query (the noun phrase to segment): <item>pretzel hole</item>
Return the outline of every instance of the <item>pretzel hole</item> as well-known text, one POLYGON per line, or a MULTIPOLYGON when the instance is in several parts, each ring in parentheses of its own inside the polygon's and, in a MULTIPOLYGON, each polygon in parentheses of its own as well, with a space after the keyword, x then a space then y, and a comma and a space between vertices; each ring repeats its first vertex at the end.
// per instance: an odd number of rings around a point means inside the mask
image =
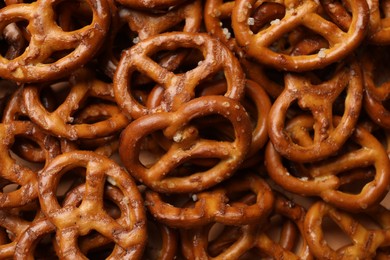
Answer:
MULTIPOLYGON (((164 248, 163 247, 163 242, 160 228, 156 222, 151 220, 148 220, 147 225, 147 229, 148 237, 146 246, 145 255, 144 254, 145 259, 158 259, 158 256, 162 254, 160 253, 166 249, 164 248)), ((171 231, 174 232, 176 231, 171 231)))
POLYGON ((20 20, 15 22, 11 23, 5 26, 1 33, 0 42, 0 52, 1 56, 11 60, 16 58, 23 54, 28 46, 29 45, 30 35, 26 28, 29 22, 24 20, 20 20))
POLYGON ((85 183, 85 168, 81 167, 74 167, 70 169, 68 169, 64 172, 60 173, 62 175, 61 176, 58 181, 58 184, 55 191, 56 196, 59 202, 61 202, 66 194, 70 191, 75 187, 81 184, 85 183))
MULTIPOLYGON (((96 246, 90 249, 86 255, 87 259, 91 259, 102 260, 106 259, 111 255, 113 250, 115 246, 115 243, 113 242, 109 243, 104 245, 96 246)), ((93 243, 93 241, 89 242, 92 243, 93 243)))
POLYGON ((329 247, 333 249, 333 250, 337 250, 345 246, 347 246, 353 244, 353 240, 337 225, 337 223, 332 220, 329 216, 325 216, 322 220, 322 227, 324 238, 329 247))
POLYGON ((66 49, 58 51, 53 52, 50 57, 45 60, 42 61, 42 64, 50 64, 56 62, 56 61, 61 59, 71 54, 74 50, 74 48, 70 49, 66 49))
POLYGON ((20 187, 20 185, 13 183, 3 186, 2 191, 4 193, 8 193, 18 190, 20 187))
POLYGON ((338 175, 339 178, 342 184, 339 188, 340 191, 351 194, 356 194, 354 195, 360 194, 366 184, 371 182, 374 181, 375 177, 375 172, 376 172, 374 167, 366 167, 368 168, 357 169, 342 173, 338 175))
POLYGON ((56 22, 58 26, 60 26, 63 31, 74 31, 82 28, 92 23, 93 13, 91 8, 86 1, 65 0, 67 1, 61 1, 54 6, 53 6, 56 17, 56 22))
MULTIPOLYGON (((13 158, 17 164, 21 166, 29 169, 35 172, 41 170, 44 166, 44 162, 40 162, 40 158, 34 161, 34 158, 29 157, 32 150, 24 151, 18 151, 17 146, 19 141, 16 141, 11 148, 10 153, 11 158, 13 158)), ((42 148, 30 139, 28 139, 31 146, 27 147, 30 149, 34 149, 34 150, 39 152, 42 148)), ((20 140, 24 138, 22 137, 15 136, 15 140, 20 140)))

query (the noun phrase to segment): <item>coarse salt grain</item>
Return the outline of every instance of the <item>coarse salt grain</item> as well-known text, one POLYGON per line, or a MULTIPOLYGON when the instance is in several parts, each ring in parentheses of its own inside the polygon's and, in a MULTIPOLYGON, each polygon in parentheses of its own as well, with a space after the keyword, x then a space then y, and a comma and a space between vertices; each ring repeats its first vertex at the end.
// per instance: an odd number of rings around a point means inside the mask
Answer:
POLYGON ((271 21, 270 24, 273 25, 278 25, 282 22, 281 21, 280 19, 275 19, 271 21))
POLYGON ((325 58, 326 56, 326 51, 325 53, 326 49, 325 48, 321 48, 318 53, 318 57, 321 58, 325 58))
POLYGON ((230 39, 231 35, 231 34, 227 28, 223 28, 223 32, 226 38, 226 39, 230 39))
POLYGON ((133 43, 136 44, 140 41, 139 37, 134 37, 133 39, 133 43))
POLYGON ((251 26, 255 24, 255 19, 251 17, 247 19, 249 20, 247 21, 248 25, 250 25, 251 26))

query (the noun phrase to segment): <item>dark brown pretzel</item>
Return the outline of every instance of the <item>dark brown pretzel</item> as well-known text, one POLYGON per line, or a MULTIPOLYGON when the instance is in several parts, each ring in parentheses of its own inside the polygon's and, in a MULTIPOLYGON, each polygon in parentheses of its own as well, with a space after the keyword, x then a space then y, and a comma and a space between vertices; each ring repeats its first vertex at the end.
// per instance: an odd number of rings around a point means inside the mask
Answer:
POLYGON ((197 192, 210 187, 230 177, 244 160, 250 146, 252 131, 248 115, 239 102, 222 96, 205 96, 191 100, 174 112, 161 112, 142 117, 129 124, 122 133, 119 154, 125 167, 135 178, 155 191, 169 193, 176 193, 197 192), (191 120, 210 115, 219 115, 231 122, 235 135, 234 141, 217 141, 203 138, 198 135, 198 130, 190 124, 191 120), (151 166, 147 167, 140 162, 139 158, 142 141, 144 137, 160 130, 164 132, 165 137, 173 141, 169 150, 151 166), (207 170, 195 172, 187 176, 171 176, 176 168, 188 160, 198 158, 218 159, 217 163, 207 170))
POLYGON ((131 177, 118 165, 113 161, 105 157, 92 152, 82 151, 76 151, 63 154, 58 156, 41 171, 39 178, 39 197, 42 210, 51 222, 56 226, 57 232, 57 242, 59 245, 60 255, 65 258, 69 258, 82 257, 82 253, 78 250, 76 240, 78 236, 82 236, 88 234, 91 230, 96 230, 104 236, 111 239, 115 244, 113 254, 125 258, 138 258, 142 254, 146 239, 146 222, 142 199, 137 187, 131 177), (86 173, 85 191, 80 205, 65 205, 61 207, 55 194, 59 180, 66 172, 75 167, 82 167, 86 169, 86 173), (106 181, 110 182, 120 189, 124 196, 121 202, 124 209, 121 220, 114 219, 103 209, 103 198, 104 186, 106 181))
MULTIPOLYGON (((63 103, 53 111, 48 111, 43 105, 40 100, 40 92, 44 91, 44 87, 32 86, 24 87, 23 96, 26 111, 30 119, 41 127, 57 136, 73 140, 81 138, 88 139, 107 136, 115 133, 122 129, 127 125, 129 121, 125 115, 114 105, 102 105, 110 109, 105 110, 100 109, 98 114, 101 114, 96 118, 101 120, 89 122, 88 121, 79 123, 75 122, 74 116, 77 112, 83 110, 87 97, 94 97, 103 100, 113 100, 113 94, 111 85, 97 79, 87 71, 81 69, 73 74, 69 81, 70 86, 70 91, 63 103)), ((92 105, 95 107, 100 105, 92 105)))
POLYGON ((179 208, 163 201, 160 194, 152 191, 147 191, 146 196, 146 202, 148 209, 157 220, 169 226, 174 227, 187 228, 203 226, 212 222, 222 223, 228 225, 243 225, 256 222, 260 220, 266 216, 272 208, 274 198, 272 193, 266 182, 256 175, 247 174, 226 183, 216 188, 197 193, 193 197, 197 199, 187 207, 179 208), (254 203, 249 205, 239 201, 235 201, 228 197, 241 193, 239 192, 248 192, 256 196, 254 203))
POLYGON ((156 10, 154 11, 159 12, 159 10, 164 11, 175 6, 185 3, 186 0, 150 0, 146 1, 136 0, 114 0, 118 3, 125 6, 137 9, 145 10, 150 9, 156 10))
MULTIPOLYGON (((342 255, 344 259, 373 259, 376 254, 377 247, 388 246, 390 243, 389 225, 383 227, 379 221, 380 229, 371 229, 367 228, 357 220, 350 214, 323 202, 318 202, 311 206, 306 215, 305 222, 305 236, 311 250, 316 257, 327 259, 338 259, 342 255), (332 249, 324 238, 324 231, 322 225, 323 220, 325 216, 329 216, 341 229, 346 234, 350 237, 352 243, 342 247, 337 250, 332 249)), ((385 218, 389 217, 388 212, 385 218)))
POLYGON ((338 150, 348 138, 351 134, 359 116, 362 100, 363 82, 361 68, 357 62, 352 62, 336 69, 333 77, 326 81, 318 83, 312 83, 310 78, 295 74, 287 74, 285 77, 285 89, 278 97, 273 104, 269 113, 268 128, 269 136, 275 148, 284 156, 294 161, 307 162, 325 158, 338 150), (305 129, 307 132, 314 131, 314 136, 312 139, 307 136, 304 141, 300 137, 293 134, 294 129, 290 129, 284 126, 287 119, 288 110, 296 101, 301 109, 310 111, 314 118, 315 122, 312 128, 305 129), (340 122, 337 126, 333 123, 334 109, 334 104, 345 91, 344 108, 340 122))
POLYGON ((23 54, 12 59, 8 59, 4 57, 0 57, 0 73, 1 77, 14 80, 18 82, 35 82, 54 79, 61 77, 84 64, 92 58, 99 49, 102 43, 110 22, 108 6, 106 0, 86 0, 91 9, 93 15, 91 24, 85 26, 74 31, 65 31, 56 24, 54 7, 60 1, 48 0, 39 0, 39 1, 27 4, 13 4, 5 7, 0 10, 0 29, 2 32, 7 25, 20 21, 28 21, 27 30, 30 36, 29 43, 23 54), (71 52, 61 58, 52 58, 53 53, 65 50, 71 52))
MULTIPOLYGON (((258 32, 254 32, 250 29, 249 20, 258 3, 256 0, 240 0, 236 2, 232 15, 232 24, 237 42, 246 50, 246 54, 263 64, 282 70, 297 71, 305 71, 322 68, 345 57, 358 47, 364 38, 369 19, 369 9, 366 1, 361 0, 357 1, 347 1, 351 7, 352 17, 352 21, 348 31, 344 31, 331 21, 327 20, 322 16, 320 3, 315 1, 298 1, 291 3, 283 1, 286 11, 284 17, 275 21, 269 21, 271 24, 258 32), (328 48, 322 49, 314 54, 308 54, 292 56, 288 53, 284 53, 272 50, 272 45, 285 35, 291 32, 295 29, 301 26, 305 27, 319 35, 327 40, 329 44, 328 48)), ((261 0, 259 4, 264 4, 261 0)))
POLYGON ((151 37, 146 40, 142 41, 123 53, 114 78, 114 91, 117 102, 125 112, 126 112, 133 118, 138 118, 143 115, 149 114, 155 111, 174 111, 183 103, 195 97, 194 89, 203 79, 223 70, 228 87, 225 96, 235 99, 240 99, 243 94, 244 88, 244 75, 238 61, 230 51, 225 46, 215 39, 204 33, 193 33, 175 32, 173 33, 166 33, 151 37), (180 48, 194 48, 200 50, 204 57, 197 67, 182 74, 176 74, 162 67, 149 57, 159 50, 172 50, 180 48), (152 79, 158 84, 165 88, 163 99, 159 107, 155 108, 151 111, 146 107, 138 102, 130 93, 132 90, 131 75, 138 70, 152 79))
MULTIPOLYGON (((361 211, 374 205, 381 201, 386 194, 390 177, 387 172, 389 171, 389 160, 386 152, 380 142, 365 129, 362 127, 357 127, 350 140, 359 146, 347 150, 348 142, 342 148, 348 152, 337 154, 316 164, 311 165, 306 173, 299 172, 300 176, 295 176, 282 164, 282 157, 273 146, 270 141, 266 150, 266 164, 269 175, 276 183, 288 191, 306 196, 320 196, 327 202, 340 208, 352 211, 361 211), (369 174, 371 170, 366 168, 370 166, 375 167, 374 177, 365 182, 363 187, 359 187, 359 191, 352 193, 341 190, 340 187, 345 183, 351 182, 356 178, 360 179, 359 175, 357 176, 342 176, 342 174, 355 170, 363 170, 363 176, 369 174)), ((312 118, 306 116, 302 116, 295 122, 298 129, 314 123, 312 118)))
POLYGON ((32 140, 37 144, 38 144, 45 154, 46 163, 52 160, 60 151, 59 143, 52 137, 43 132, 40 129, 30 122, 24 122, 16 121, 5 124, 0 124, 0 137, 2 141, 0 145, 0 149, 1 153, 0 160, 2 167, 0 170, 0 177, 5 180, 8 180, 6 184, 2 186, 2 193, 0 193, 0 208, 21 206, 26 204, 37 198, 38 194, 37 185, 37 173, 32 169, 24 165, 11 156, 10 150, 17 137, 23 137, 32 140), (3 191, 7 184, 17 184, 18 187, 8 192, 3 191))

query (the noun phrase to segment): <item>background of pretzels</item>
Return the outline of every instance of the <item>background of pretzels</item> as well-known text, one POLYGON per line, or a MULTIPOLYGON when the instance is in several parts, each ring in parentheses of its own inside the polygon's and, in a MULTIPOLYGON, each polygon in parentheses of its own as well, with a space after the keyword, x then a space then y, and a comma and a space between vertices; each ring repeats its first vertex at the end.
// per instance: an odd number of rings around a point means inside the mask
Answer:
POLYGON ((389 100, 390 0, 233 0, 40 0, 36 1, 4 0, 0 4, 0 259, 329 259, 388 259, 390 255, 390 215, 387 198, 390 181, 390 123, 389 100))

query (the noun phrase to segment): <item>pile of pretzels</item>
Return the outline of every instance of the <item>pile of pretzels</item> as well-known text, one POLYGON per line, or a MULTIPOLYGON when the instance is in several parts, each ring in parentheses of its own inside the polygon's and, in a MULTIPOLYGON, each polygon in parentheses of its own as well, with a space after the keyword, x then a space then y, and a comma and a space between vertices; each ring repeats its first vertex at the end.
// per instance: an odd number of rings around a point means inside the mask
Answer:
POLYGON ((390 259, 390 211, 386 204, 390 181, 390 0, 385 0, 30 0, 3 0, 0 7, 0 259, 284 259, 390 259))

